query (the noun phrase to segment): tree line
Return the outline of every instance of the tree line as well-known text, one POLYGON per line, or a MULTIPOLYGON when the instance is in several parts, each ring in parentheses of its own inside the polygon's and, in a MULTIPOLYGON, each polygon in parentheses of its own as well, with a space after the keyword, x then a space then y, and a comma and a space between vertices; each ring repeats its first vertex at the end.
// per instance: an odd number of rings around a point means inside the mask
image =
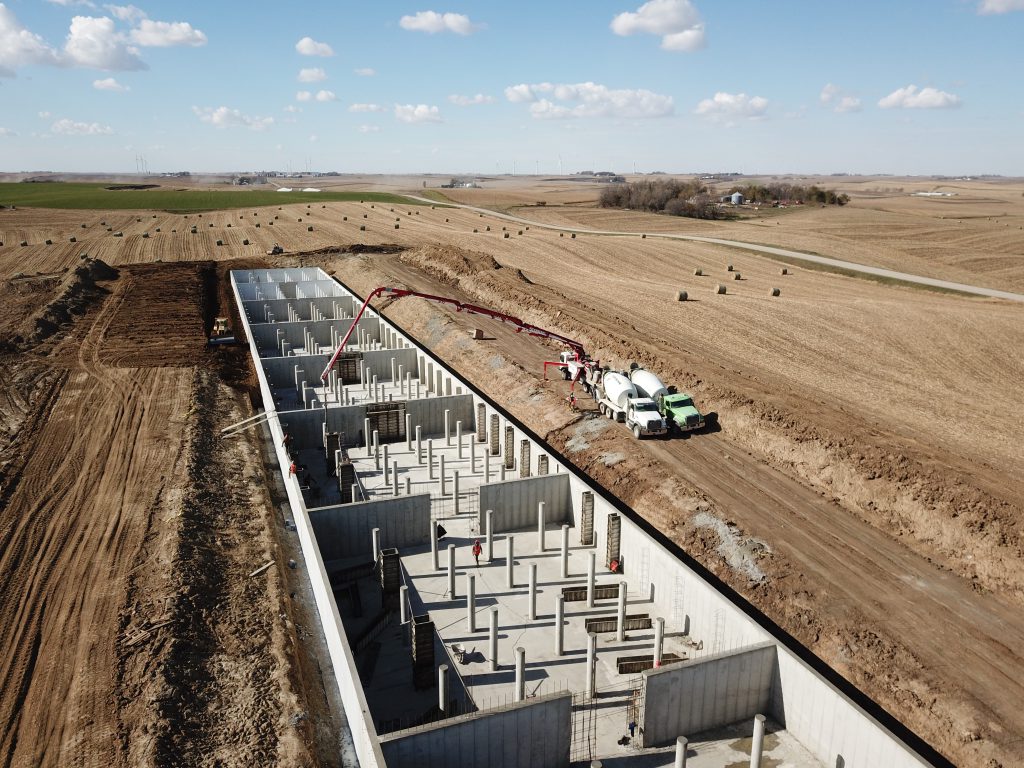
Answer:
POLYGON ((784 183, 772 183, 765 185, 758 185, 754 184, 734 187, 729 192, 741 192, 747 202, 769 204, 780 202, 813 204, 844 205, 849 201, 849 196, 845 194, 838 194, 833 190, 824 189, 815 185, 807 186, 784 183))

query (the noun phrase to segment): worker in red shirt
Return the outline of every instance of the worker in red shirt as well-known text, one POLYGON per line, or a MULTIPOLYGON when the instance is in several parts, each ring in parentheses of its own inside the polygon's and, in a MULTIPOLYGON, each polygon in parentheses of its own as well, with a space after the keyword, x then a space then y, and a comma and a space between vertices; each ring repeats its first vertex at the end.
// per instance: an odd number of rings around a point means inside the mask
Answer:
POLYGON ((289 475, 297 475, 299 470, 298 465, 296 461, 292 461, 289 468, 289 475))
POLYGON ((472 553, 475 559, 477 567, 479 566, 479 557, 482 551, 482 548, 479 539, 476 539, 472 548, 472 553))

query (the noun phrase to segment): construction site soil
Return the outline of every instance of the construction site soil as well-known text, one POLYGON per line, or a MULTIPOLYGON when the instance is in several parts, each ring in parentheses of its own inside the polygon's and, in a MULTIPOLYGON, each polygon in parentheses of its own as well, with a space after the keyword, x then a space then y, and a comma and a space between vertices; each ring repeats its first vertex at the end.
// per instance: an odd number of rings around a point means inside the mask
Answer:
MULTIPOLYGON (((582 341, 591 354, 614 366, 647 365, 717 415, 718 428, 684 438, 638 442, 581 398, 582 413, 569 411, 564 381, 543 382, 541 364, 558 350, 497 323, 408 299, 381 303, 385 313, 685 548, 808 647, 954 761, 962 765, 1009 766, 1024 762, 1024 455, 1019 382, 1024 379, 1022 308, 1009 302, 931 293, 791 267, 711 244, 559 233, 443 206, 408 207, 353 202, 207 214, 193 236, 197 215, 0 211, 0 275, 4 283, 2 392, 1 651, 0 764, 324 764, 331 752, 307 724, 326 714, 314 664, 298 637, 274 513, 255 435, 219 441, 216 430, 250 414, 254 395, 243 348, 206 350, 203 336, 225 303, 223 274, 233 264, 322 265, 358 292, 397 284, 495 307, 582 341), (83 250, 109 264, 118 276, 84 278, 91 299, 43 338, 34 338, 35 316, 59 298, 83 261, 83 250), (262 255, 277 241, 289 252, 273 258, 262 255), (272 558, 277 565, 253 579, 248 575, 272 558)), ((546 209, 545 217, 600 220, 601 212, 546 209)))

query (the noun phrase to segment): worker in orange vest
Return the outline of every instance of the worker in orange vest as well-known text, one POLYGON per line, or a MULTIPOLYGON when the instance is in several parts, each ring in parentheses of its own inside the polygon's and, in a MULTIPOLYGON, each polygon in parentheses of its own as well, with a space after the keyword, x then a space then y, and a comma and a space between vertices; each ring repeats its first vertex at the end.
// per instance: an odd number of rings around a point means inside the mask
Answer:
POLYGON ((479 557, 482 551, 482 548, 479 539, 476 539, 472 548, 472 553, 475 559, 477 567, 479 566, 479 557))

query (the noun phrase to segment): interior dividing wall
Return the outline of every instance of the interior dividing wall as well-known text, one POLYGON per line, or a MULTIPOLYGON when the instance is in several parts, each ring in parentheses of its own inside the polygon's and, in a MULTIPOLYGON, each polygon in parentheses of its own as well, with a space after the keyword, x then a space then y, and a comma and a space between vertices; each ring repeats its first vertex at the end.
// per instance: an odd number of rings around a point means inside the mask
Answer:
POLYGON ((362 555, 369 559, 372 547, 372 529, 380 528, 381 547, 402 549, 430 543, 430 494, 419 494, 329 507, 313 508, 308 511, 323 560, 329 562, 362 555))
POLYGON ((528 528, 536 530, 538 519, 538 503, 545 502, 545 523, 568 523, 571 519, 571 503, 568 473, 559 473, 504 481, 479 485, 480 521, 478 530, 485 531, 485 510, 493 510, 492 529, 494 534, 528 528))
POLYGON ((474 401, 472 395, 464 394, 407 401, 407 412, 410 416, 414 432, 416 425, 420 425, 423 439, 444 435, 444 410, 449 410, 449 421, 451 433, 454 439, 456 421, 462 421, 462 429, 464 437, 475 429, 475 414, 474 401))
POLYGON ((715 655, 693 662, 683 662, 643 672, 643 705, 640 722, 644 747, 667 746, 681 736, 692 737, 704 731, 737 722, 760 714, 773 714, 769 710, 778 649, 773 642, 764 642, 744 649, 715 655))
POLYGON ((539 697, 497 709, 447 719, 438 723, 401 731, 381 737, 381 746, 389 768, 521 768, 568 768, 570 754, 572 697, 568 692, 539 697))

